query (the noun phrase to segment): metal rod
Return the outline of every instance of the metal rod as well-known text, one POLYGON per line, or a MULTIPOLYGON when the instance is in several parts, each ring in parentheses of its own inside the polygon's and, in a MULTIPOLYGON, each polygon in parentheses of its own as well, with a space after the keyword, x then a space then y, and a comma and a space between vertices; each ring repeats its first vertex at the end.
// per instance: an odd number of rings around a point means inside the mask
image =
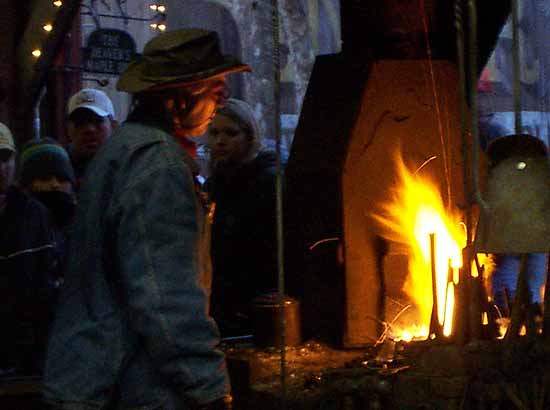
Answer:
POLYGON ((512 0, 511 3, 512 29, 512 58, 513 80, 513 95, 514 117, 515 133, 520 134, 522 129, 521 108, 521 94, 520 77, 519 38, 518 4, 517 0, 512 0))
POLYGON ((465 205, 465 221, 467 238, 466 247, 472 242, 472 213, 471 215, 472 194, 470 174, 468 166, 469 162, 469 145, 467 137, 466 106, 466 76, 465 72, 464 43, 464 37, 462 0, 455 0, 455 22, 456 32, 457 54, 459 81, 459 94, 460 100, 459 104, 460 112, 460 132, 462 141, 463 171, 463 178, 465 205))
POLYGON ((449 318, 447 316, 448 294, 448 291, 450 283, 454 283, 453 280, 453 269, 451 265, 451 259, 448 259, 448 263, 447 276, 445 292, 444 299, 444 312, 443 323, 443 327, 444 329, 448 319, 452 321, 453 317, 449 318))
POLYGON ((38 141, 41 137, 41 116, 40 107, 44 96, 46 92, 46 88, 42 87, 40 90, 39 95, 34 107, 33 130, 33 139, 38 141))
POLYGON ((516 292, 511 310, 511 314, 510 323, 505 336, 505 340, 512 342, 518 338, 520 330, 522 324, 525 324, 528 332, 530 330, 527 308, 528 308, 530 295, 528 290, 527 269, 527 254, 520 254, 520 266, 516 288, 516 292))
POLYGON ((281 339, 280 342, 280 356, 281 410, 286 410, 286 397, 287 393, 286 378, 286 331, 285 308, 284 304, 285 296, 284 255, 283 220, 283 174, 281 156, 280 91, 281 77, 279 25, 279 11, 278 0, 272 0, 272 25, 273 47, 273 74, 274 110, 275 124, 274 124, 276 148, 276 223, 277 247, 278 289, 279 322, 281 339))
POLYGON ((432 289, 432 300, 433 298, 432 312, 430 324, 430 334, 434 333, 436 337, 440 337, 442 335, 441 328, 439 321, 438 309, 437 292, 437 277, 436 264, 435 233, 429 233, 430 245, 430 259, 431 267, 432 289))
POLYGON ((468 47, 469 45, 469 88, 471 120, 471 130, 473 139, 472 156, 472 171, 473 187, 474 191, 473 194, 476 201, 484 210, 488 210, 488 205, 484 200, 480 191, 479 178, 479 164, 480 150, 478 116, 477 85, 477 59, 478 55, 477 44, 477 13, 475 0, 468 0, 468 10, 470 25, 468 47))

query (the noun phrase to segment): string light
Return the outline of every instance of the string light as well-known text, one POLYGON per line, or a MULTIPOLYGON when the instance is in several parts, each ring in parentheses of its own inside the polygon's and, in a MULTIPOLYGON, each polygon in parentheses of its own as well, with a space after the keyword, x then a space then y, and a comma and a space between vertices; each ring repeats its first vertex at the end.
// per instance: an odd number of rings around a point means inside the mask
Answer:
POLYGON ((64 3, 60 0, 55 0, 54 2, 53 0, 53 5, 56 7, 61 7, 63 4, 64 3))
POLYGON ((42 28, 43 28, 43 30, 47 32, 51 32, 53 29, 53 25, 51 23, 48 23, 44 24, 42 28))
POLYGON ((150 19, 154 21, 150 25, 150 29, 161 31, 161 32, 166 30, 167 26, 165 22, 166 20, 166 15, 165 13, 167 9, 166 5, 160 4, 150 4, 149 6, 150 10, 155 11, 156 15, 150 19))
POLYGON ((156 11, 160 13, 165 13, 167 8, 165 5, 159 4, 150 4, 149 7, 152 11, 156 11))
POLYGON ((32 55, 36 58, 39 58, 40 57, 42 53, 40 49, 37 48, 32 51, 32 55))
POLYGON ((167 29, 167 25, 164 23, 151 23, 150 26, 151 29, 161 31, 161 32, 166 30, 167 29))

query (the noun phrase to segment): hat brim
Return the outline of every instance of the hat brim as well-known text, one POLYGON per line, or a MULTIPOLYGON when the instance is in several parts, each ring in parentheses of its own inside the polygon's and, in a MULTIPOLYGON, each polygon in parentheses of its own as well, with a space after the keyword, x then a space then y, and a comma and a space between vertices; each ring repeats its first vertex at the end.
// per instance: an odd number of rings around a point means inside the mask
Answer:
POLYGON ((229 56, 225 56, 225 62, 214 67, 191 74, 186 74, 175 76, 169 76, 153 78, 147 78, 143 73, 146 64, 141 60, 131 62, 120 76, 116 86, 117 90, 132 93, 138 93, 146 91, 154 87, 158 89, 158 85, 164 88, 170 88, 170 83, 175 87, 192 83, 220 75, 225 75, 237 72, 251 71, 251 67, 229 56))
POLYGON ((87 109, 93 112, 99 116, 102 117, 107 117, 111 114, 110 113, 95 106, 87 104, 83 104, 76 106, 68 115, 68 117, 71 117, 73 113, 74 113, 79 109, 87 109))
POLYGON ((15 146, 14 148, 13 146, 6 144, 0 144, 0 151, 3 150, 8 150, 12 152, 16 152, 15 146))
POLYGON ((515 156, 543 157, 548 155, 548 149, 545 143, 540 139, 534 136, 527 134, 513 134, 496 138, 490 142, 487 148, 487 155, 490 161, 495 164, 505 159, 515 156))

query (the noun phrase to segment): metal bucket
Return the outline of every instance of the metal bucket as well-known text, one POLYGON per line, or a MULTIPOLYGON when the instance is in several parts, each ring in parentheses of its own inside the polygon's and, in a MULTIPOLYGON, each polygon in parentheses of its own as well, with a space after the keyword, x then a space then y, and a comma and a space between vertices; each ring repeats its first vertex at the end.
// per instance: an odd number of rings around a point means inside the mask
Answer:
MULTIPOLYGON (((281 306, 279 302, 277 293, 271 293, 255 298, 252 302, 252 311, 254 331, 254 343, 259 347, 279 347, 281 343, 282 330, 280 324, 280 315, 281 306)), ((297 300, 286 295, 283 300, 283 311, 285 323, 285 329, 284 336, 285 346, 297 346, 301 344, 300 302, 297 300)))

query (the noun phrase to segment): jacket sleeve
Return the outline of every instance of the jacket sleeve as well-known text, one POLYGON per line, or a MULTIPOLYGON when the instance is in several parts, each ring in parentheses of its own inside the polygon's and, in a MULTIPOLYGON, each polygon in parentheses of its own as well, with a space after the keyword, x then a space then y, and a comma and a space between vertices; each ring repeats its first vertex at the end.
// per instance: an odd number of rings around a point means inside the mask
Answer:
POLYGON ((190 173, 181 161, 163 161, 162 165, 151 168, 151 164, 125 189, 118 202, 116 243, 120 276, 118 286, 122 293, 124 307, 132 330, 141 336, 160 374, 171 383, 187 403, 200 406, 221 398, 229 392, 229 381, 226 370, 224 355, 217 347, 219 336, 215 323, 207 314, 207 296, 199 281, 198 247, 202 221, 198 212, 193 181, 190 173))

